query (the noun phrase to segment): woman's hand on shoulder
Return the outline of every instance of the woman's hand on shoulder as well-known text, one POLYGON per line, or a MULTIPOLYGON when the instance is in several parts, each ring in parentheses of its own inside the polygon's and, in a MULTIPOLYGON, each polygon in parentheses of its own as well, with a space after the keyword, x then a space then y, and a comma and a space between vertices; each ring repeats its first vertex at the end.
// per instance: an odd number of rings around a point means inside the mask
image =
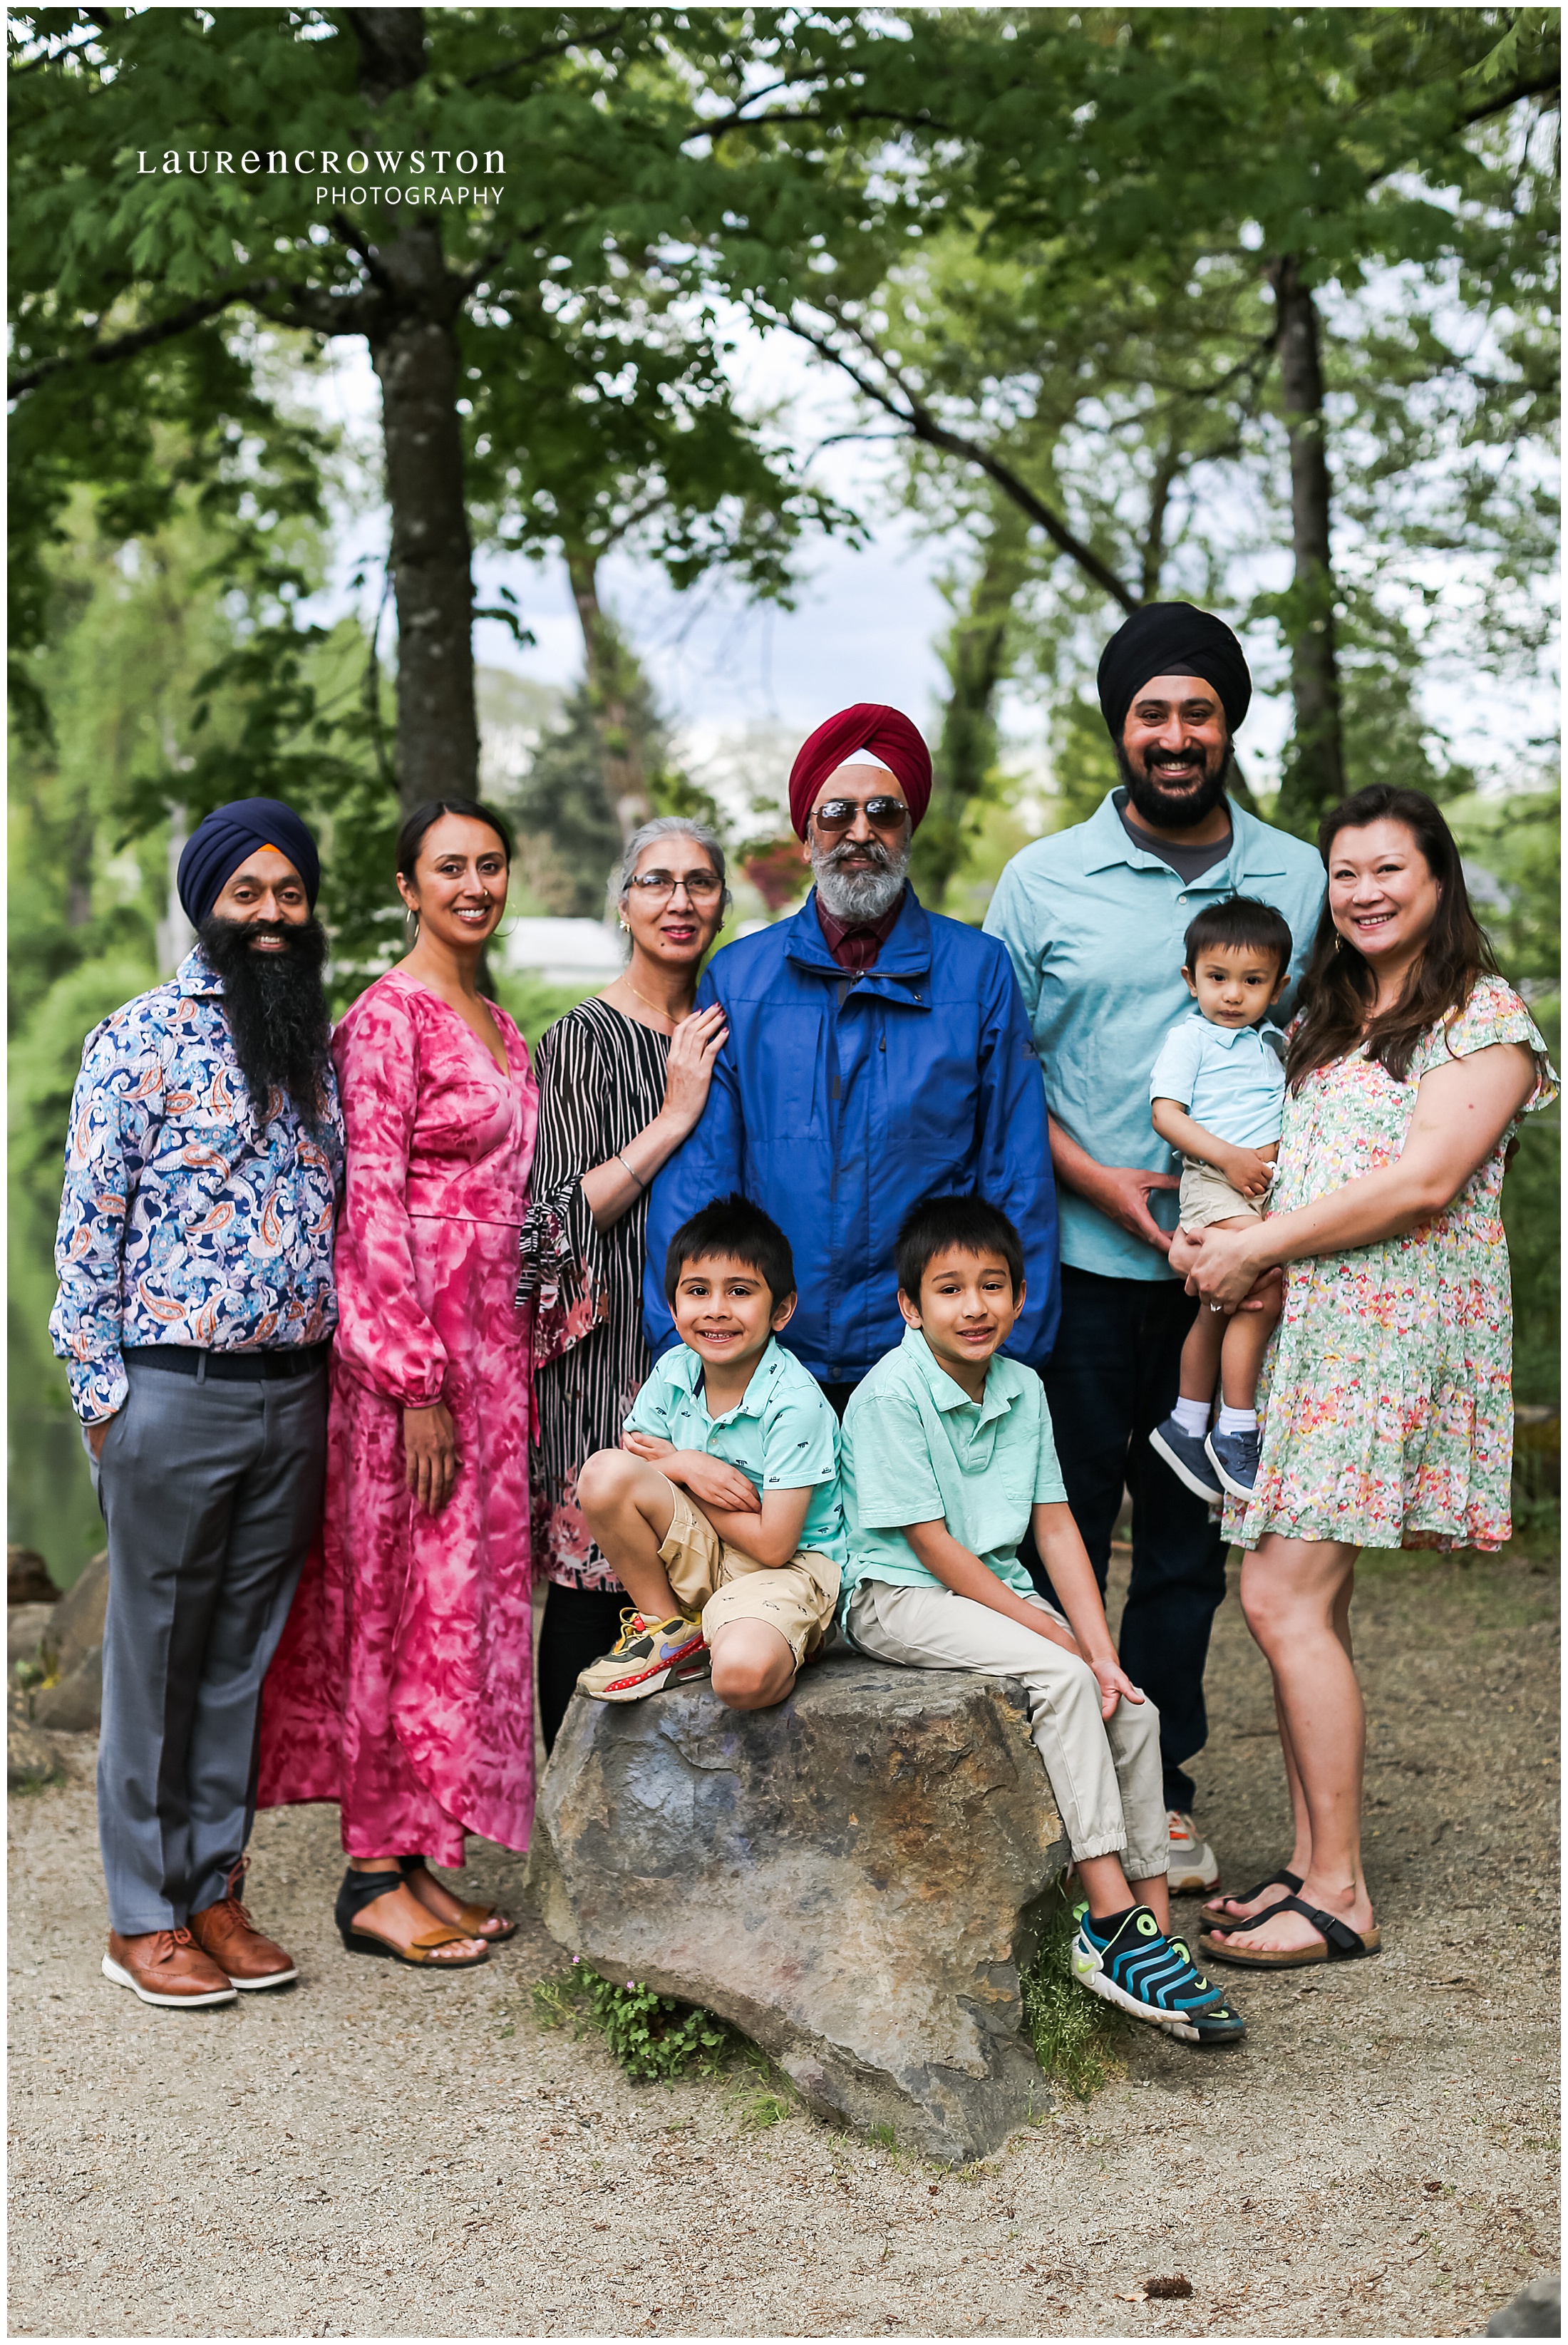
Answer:
POLYGON ((671 1041, 662 1114, 686 1137, 700 1120, 707 1101, 714 1061, 727 1036, 727 1020, 723 1006, 716 1001, 687 1017, 675 1030, 671 1041))

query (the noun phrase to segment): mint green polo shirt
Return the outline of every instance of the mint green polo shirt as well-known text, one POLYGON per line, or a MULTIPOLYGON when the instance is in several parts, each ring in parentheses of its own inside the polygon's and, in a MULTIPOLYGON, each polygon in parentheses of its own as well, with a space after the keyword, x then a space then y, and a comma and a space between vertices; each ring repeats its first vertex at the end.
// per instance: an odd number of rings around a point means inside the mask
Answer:
MULTIPOLYGON (((1226 858, 1190 883, 1130 838, 1109 793, 1089 820, 1035 842, 1012 859, 1002 874, 984 924, 1008 949, 1033 1029, 1049 1112, 1097 1162, 1168 1172, 1179 1168, 1174 1153, 1152 1129, 1148 1080, 1162 1041, 1192 1001, 1180 975, 1185 929, 1202 906, 1233 893, 1256 897, 1280 909, 1293 935, 1291 979, 1298 979, 1310 947, 1324 894, 1324 868, 1316 849, 1229 804, 1233 839, 1226 858)), ((1063 1264, 1104 1275, 1155 1281, 1172 1276, 1164 1254, 1113 1224, 1084 1198, 1057 1183, 1059 1241, 1063 1264)), ((1168 1230, 1176 1226, 1175 1191, 1150 1199, 1154 1218, 1168 1230)), ((1289 994, 1272 1014, 1286 1022, 1289 994)))
POLYGON ((842 1567, 847 1553, 839 1477, 840 1434, 834 1410, 810 1373, 771 1336, 739 1403, 715 1419, 709 1415, 703 1386, 703 1361, 685 1345, 674 1345, 655 1363, 624 1421, 625 1429, 668 1439, 677 1449, 703 1452, 737 1467, 762 1492, 810 1487, 812 1492, 798 1548, 824 1555, 842 1567))
POLYGON ((849 1399, 842 1431, 842 1487, 850 1555, 843 1580, 844 1608, 862 1579, 931 1588, 944 1585, 916 1558, 902 1527, 943 1518, 950 1534, 1020 1596, 1035 1592, 1017 1553, 1035 1504, 1066 1500, 1041 1380, 1031 1368, 997 1354, 990 1361, 983 1400, 976 1405, 938 1364, 920 1330, 906 1328, 901 1345, 878 1362, 849 1399))

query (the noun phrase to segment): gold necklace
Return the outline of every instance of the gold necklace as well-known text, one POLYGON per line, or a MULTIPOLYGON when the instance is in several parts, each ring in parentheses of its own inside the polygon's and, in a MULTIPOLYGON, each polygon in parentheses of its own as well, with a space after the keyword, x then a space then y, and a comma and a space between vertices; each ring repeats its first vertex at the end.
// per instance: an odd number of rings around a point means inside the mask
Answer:
MULTIPOLYGON (((652 1001, 637 989, 628 974, 625 980, 635 998, 660 1015, 665 1016, 673 1030, 685 1022, 685 1018, 677 1020, 667 1009, 652 1001)), ((693 1015, 689 1010, 685 1017, 693 1015)))

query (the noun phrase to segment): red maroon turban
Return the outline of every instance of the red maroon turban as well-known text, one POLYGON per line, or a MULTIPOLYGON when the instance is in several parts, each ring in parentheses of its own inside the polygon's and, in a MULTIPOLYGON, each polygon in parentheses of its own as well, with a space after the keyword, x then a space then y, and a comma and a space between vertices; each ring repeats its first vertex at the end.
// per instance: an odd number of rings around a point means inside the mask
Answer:
POLYGON ((898 710, 882 704, 855 704, 825 721, 805 740, 792 766, 789 787, 790 815, 796 835, 804 838, 808 814, 824 781, 857 750, 866 750, 871 759, 887 767, 900 783, 910 809, 911 827, 917 827, 928 806, 932 786, 931 756, 916 726, 898 710))

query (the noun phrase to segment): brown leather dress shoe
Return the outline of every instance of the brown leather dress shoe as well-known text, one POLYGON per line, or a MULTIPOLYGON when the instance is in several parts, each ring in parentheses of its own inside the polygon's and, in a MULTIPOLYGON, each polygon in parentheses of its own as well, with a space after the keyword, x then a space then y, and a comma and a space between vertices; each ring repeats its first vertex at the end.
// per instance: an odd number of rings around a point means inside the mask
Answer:
POLYGON ((190 1932, 184 1927, 125 1936, 111 1931, 102 1965, 103 1974, 113 1983, 128 1987, 147 2005, 197 2008, 235 2001, 235 1988, 222 1969, 194 1942, 190 1932))
POLYGON ((223 1974, 232 1988, 246 1992, 295 1982, 298 1969, 286 1951, 258 1930, 237 1893, 237 1879, 225 1897, 189 1916, 189 1934, 223 1974))

